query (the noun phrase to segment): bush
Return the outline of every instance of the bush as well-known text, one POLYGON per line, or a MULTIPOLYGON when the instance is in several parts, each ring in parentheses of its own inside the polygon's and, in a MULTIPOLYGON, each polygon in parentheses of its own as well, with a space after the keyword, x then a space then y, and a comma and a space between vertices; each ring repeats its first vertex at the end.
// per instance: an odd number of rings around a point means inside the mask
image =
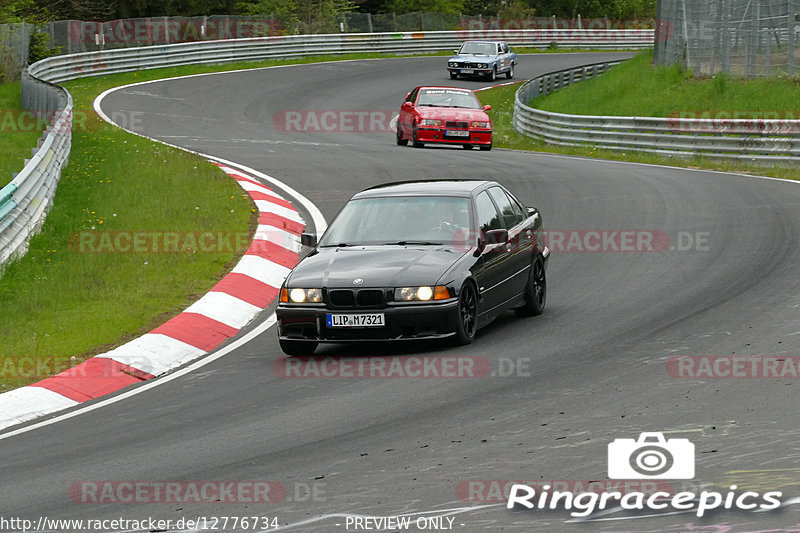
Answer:
POLYGON ((50 39, 49 33, 40 32, 31 34, 29 49, 28 60, 28 64, 32 64, 42 59, 60 54, 61 47, 55 47, 51 48, 49 45, 50 39))

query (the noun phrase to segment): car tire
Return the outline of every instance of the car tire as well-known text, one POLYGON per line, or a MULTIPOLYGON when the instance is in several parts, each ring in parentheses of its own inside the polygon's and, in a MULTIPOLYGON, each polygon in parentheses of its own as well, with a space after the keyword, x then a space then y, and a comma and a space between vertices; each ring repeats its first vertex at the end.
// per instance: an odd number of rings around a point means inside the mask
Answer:
POLYGON ((403 139, 402 134, 402 129, 398 119, 396 130, 396 139, 397 145, 401 146, 405 146, 409 143, 407 139, 403 139))
POLYGON ((317 342, 287 340, 279 339, 279 345, 284 353, 289 356, 312 356, 318 345, 317 342))
POLYGON ((462 146, 464 150, 471 150, 473 149, 473 145, 471 144, 465 144, 462 146))
POLYGON ((415 124, 412 130, 412 146, 416 148, 420 148, 424 146, 424 143, 418 141, 417 138, 417 128, 415 124))
POLYGON ((492 144, 488 144, 490 145, 480 145, 479 147, 481 151, 490 151, 492 148, 492 144))
POLYGON ((459 345, 466 345, 473 342, 477 329, 478 305, 478 299, 475 287, 469 280, 462 285, 459 295, 458 302, 458 313, 456 331, 455 343, 459 345))
POLYGON ((542 314, 544 310, 546 302, 546 275, 543 258, 539 255, 533 261, 529 275, 529 279, 525 291, 525 305, 515 309, 515 313, 519 316, 523 317, 530 316, 537 316, 542 314))
POLYGON ((508 79, 512 79, 514 76, 514 64, 512 63, 509 68, 508 72, 506 74, 506 78, 508 79))
POLYGON ((494 66, 488 76, 489 81, 495 81, 497 77, 497 71, 496 66, 494 66))
POLYGON ((454 72, 450 72, 450 79, 456 79, 458 78, 458 74, 454 72))

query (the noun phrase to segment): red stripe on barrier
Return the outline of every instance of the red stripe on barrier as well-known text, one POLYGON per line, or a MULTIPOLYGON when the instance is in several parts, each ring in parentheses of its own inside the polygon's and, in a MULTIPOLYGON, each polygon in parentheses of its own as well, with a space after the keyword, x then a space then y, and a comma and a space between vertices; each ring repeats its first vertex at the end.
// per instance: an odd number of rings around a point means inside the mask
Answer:
POLYGON ((108 358, 94 357, 54 376, 31 385, 53 391, 79 403, 114 392, 129 385, 154 377, 153 375, 123 364, 108 358))
POLYGON ((302 223, 294 221, 273 213, 264 212, 259 215, 259 224, 268 225, 281 229, 292 232, 298 235, 302 233, 305 227, 302 223))
POLYGON ((261 308, 266 308, 278 295, 279 289, 262 282, 244 274, 236 273, 230 273, 215 286, 211 291, 225 293, 240 299, 246 302, 261 308))
POLYGON ((184 312, 171 319, 154 330, 150 333, 160 333, 181 341, 205 351, 209 351, 215 348, 227 338, 235 336, 239 330, 200 314, 184 312))
POLYGON ((287 249, 279 245, 269 241, 263 240, 254 240, 245 254, 258 256, 290 269, 294 267, 299 261, 298 253, 287 249))
POLYGON ((253 200, 265 200, 280 206, 288 208, 296 212, 296 209, 291 203, 287 201, 265 193, 256 191, 247 191, 253 200))
POLYGON ((243 174, 237 173, 230 174, 236 181, 240 181, 247 182, 257 185, 264 188, 268 190, 273 190, 263 183, 253 179, 249 178, 243 174))

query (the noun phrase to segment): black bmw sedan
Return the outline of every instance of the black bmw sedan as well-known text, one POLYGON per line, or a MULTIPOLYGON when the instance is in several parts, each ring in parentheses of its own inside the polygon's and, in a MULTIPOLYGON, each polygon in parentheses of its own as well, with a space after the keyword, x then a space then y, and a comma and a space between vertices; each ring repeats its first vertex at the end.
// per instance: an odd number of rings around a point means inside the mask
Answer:
POLYGON ((302 234, 303 244, 315 248, 290 272, 281 289, 277 311, 279 342, 287 355, 311 355, 319 343, 449 338, 462 345, 473 341, 477 330, 502 312, 513 309, 520 317, 542 314, 546 299, 546 266, 551 251, 542 243, 542 219, 537 209, 526 207, 497 182, 442 180, 392 183, 369 188, 355 195, 343 208, 318 242, 314 234, 302 234))

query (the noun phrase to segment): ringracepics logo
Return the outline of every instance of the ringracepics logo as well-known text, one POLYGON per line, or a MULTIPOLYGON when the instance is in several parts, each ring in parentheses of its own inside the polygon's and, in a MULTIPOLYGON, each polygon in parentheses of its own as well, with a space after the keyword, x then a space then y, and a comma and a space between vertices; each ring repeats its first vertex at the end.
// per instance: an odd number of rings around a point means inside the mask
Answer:
POLYGON ((694 445, 687 439, 672 439, 665 441, 662 433, 642 433, 638 440, 632 439, 617 439, 608 445, 608 473, 610 479, 626 479, 639 478, 662 479, 692 479, 694 475, 694 445))
MULTIPOLYGON (((627 510, 649 510, 665 512, 694 511, 698 517, 703 517, 707 512, 720 509, 729 510, 764 511, 776 509, 781 506, 782 491, 772 491, 761 494, 753 491, 738 491, 737 485, 730 485, 726 493, 704 490, 699 493, 688 491, 677 492, 664 490, 649 491, 637 490, 622 492, 618 490, 577 493, 555 489, 550 485, 513 484, 508 495, 507 508, 512 510, 518 505, 527 509, 552 510, 562 508, 569 511, 572 517, 586 517, 596 512, 612 508, 627 510)), ((695 446, 687 439, 665 439, 662 433, 641 433, 638 439, 617 439, 608 445, 608 478, 613 479, 692 479, 694 475, 695 446)))

